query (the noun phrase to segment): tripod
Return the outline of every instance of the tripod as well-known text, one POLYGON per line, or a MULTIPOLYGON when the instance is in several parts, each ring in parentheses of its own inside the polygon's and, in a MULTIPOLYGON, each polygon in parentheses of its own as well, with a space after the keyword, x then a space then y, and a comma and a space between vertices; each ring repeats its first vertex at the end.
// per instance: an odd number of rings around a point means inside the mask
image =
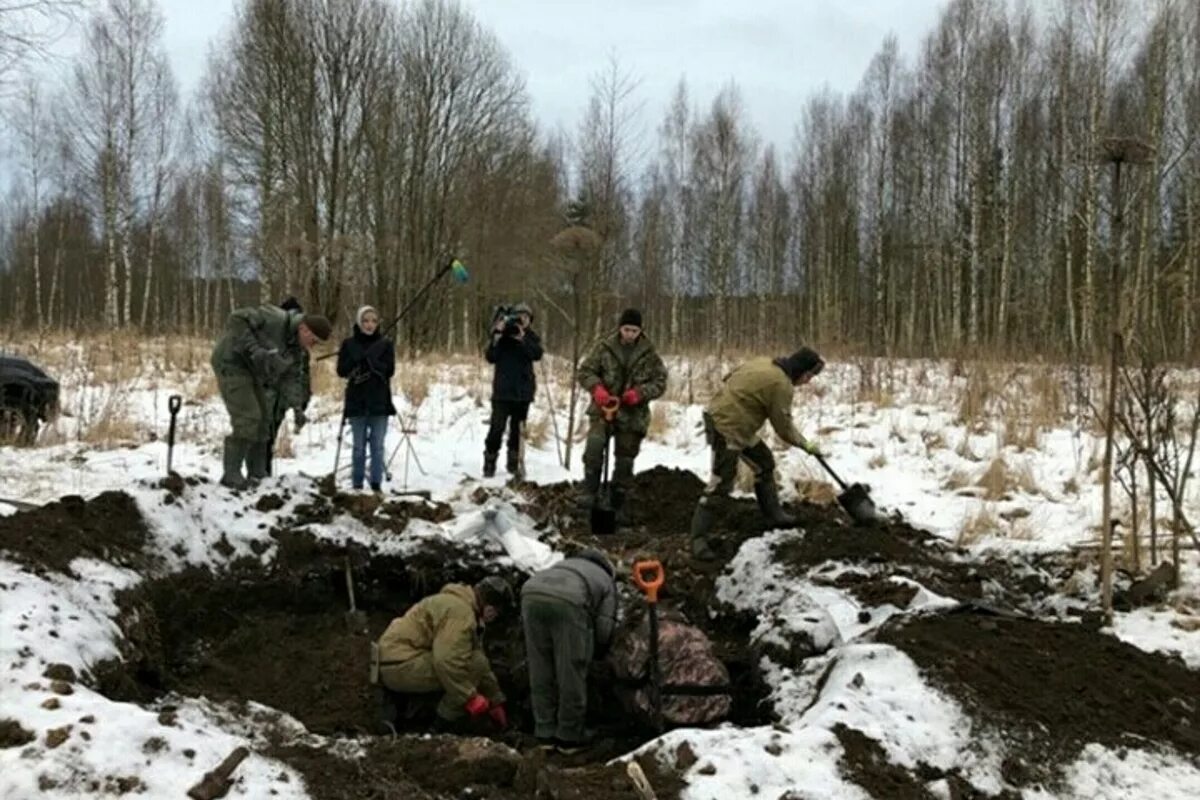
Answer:
POLYGON ((392 479, 391 464, 399 451, 404 448, 404 460, 402 489, 407 492, 410 459, 415 463, 418 470, 423 476, 428 474, 421 463, 413 442, 413 436, 417 434, 416 421, 415 410, 407 420, 403 416, 397 413, 397 420, 400 426, 401 438, 394 448, 385 465, 385 473, 389 483, 392 479))

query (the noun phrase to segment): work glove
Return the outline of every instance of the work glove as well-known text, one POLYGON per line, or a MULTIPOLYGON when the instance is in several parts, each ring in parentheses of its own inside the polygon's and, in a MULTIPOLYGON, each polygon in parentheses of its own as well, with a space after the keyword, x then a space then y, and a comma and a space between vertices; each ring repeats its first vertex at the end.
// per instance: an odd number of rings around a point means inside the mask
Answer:
POLYGON ((624 392, 621 397, 622 403, 627 406, 636 406, 640 404, 642 398, 637 389, 631 387, 624 392))
POLYGON ((281 375, 290 367, 292 362, 277 350, 259 348, 252 353, 251 361, 254 368, 267 382, 271 382, 281 375))
POLYGON ((603 408, 609 404, 613 398, 607 389, 603 384, 597 384, 592 391, 592 397, 598 408, 603 408))
POLYGON ((293 409, 294 433, 298 435, 308 422, 307 416, 303 410, 299 409, 293 409))
POLYGON ((500 703, 491 707, 488 714, 492 721, 499 729, 504 730, 508 728, 508 718, 504 704, 500 703))
POLYGON ((483 695, 476 693, 469 698, 465 703, 464 708, 470 717, 477 718, 485 713, 489 711, 489 701, 483 695))
POLYGON ((811 456, 820 457, 824 455, 824 453, 814 441, 806 440, 801 446, 800 449, 811 456))

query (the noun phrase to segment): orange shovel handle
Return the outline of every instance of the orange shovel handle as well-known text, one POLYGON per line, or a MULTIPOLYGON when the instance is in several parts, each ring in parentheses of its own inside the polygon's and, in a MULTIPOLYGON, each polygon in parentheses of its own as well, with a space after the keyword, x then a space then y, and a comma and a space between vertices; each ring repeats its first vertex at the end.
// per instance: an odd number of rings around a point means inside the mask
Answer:
POLYGON ((615 418, 620 408, 620 399, 614 397, 600 409, 606 421, 611 423, 615 418))
POLYGON ((633 567, 633 579, 636 586, 645 593, 649 603, 656 603, 658 591, 664 584, 665 577, 662 565, 658 560, 637 561, 633 567))

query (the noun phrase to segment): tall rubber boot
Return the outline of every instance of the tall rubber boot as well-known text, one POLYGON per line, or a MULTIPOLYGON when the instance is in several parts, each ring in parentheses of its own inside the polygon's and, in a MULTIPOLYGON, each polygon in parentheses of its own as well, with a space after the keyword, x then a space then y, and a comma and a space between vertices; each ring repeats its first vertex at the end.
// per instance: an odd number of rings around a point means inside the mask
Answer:
POLYGON ((224 440, 223 447, 223 474, 220 481, 221 485, 235 489, 243 489, 247 487, 247 482, 242 473, 242 465, 245 460, 248 442, 243 439, 228 435, 224 440))
POLYGON ((268 443, 263 441, 255 441, 249 443, 246 459, 248 481, 252 483, 260 481, 268 476, 268 443))
POLYGON ((715 512, 710 502, 706 502, 707 498, 701 498, 696 507, 693 514, 690 531, 692 557, 698 560, 707 561, 717 560, 718 556, 712 547, 709 537, 715 517, 715 512))
POLYGON ((514 477, 519 479, 523 477, 523 472, 520 459, 520 449, 508 449, 506 459, 506 469, 508 473, 514 477))
POLYGON ((616 513, 616 520, 619 525, 625 526, 631 523, 625 507, 627 496, 633 482, 634 462, 633 458, 617 458, 614 467, 612 499, 613 508, 616 513))
POLYGON ((780 527, 794 527, 798 520, 794 517, 784 512, 780 504, 777 487, 773 481, 761 481, 754 484, 755 495, 761 512, 769 524, 780 527))
POLYGON ((492 451, 485 451, 484 456, 483 477, 490 478, 495 476, 498 456, 498 452, 492 451))
POLYGON ((577 499, 577 502, 580 508, 589 509, 594 505, 599 490, 601 479, 601 470, 597 468, 585 467, 584 484, 581 492, 577 499))

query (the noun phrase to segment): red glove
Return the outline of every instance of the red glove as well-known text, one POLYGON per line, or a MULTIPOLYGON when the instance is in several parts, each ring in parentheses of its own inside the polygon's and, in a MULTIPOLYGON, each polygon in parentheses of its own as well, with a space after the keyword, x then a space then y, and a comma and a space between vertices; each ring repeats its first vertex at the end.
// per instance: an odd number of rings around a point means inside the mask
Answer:
POLYGON ((592 391, 592 397, 598 408, 603 408, 609 404, 613 398, 607 389, 603 384, 597 384, 592 391))
POLYGON ((622 395, 621 399, 623 403, 628 406, 635 406, 641 403, 641 397, 636 388, 628 388, 622 395))
POLYGON ((489 702, 482 694, 473 694, 466 702, 464 706, 465 710, 472 718, 477 718, 489 710, 489 702))
POLYGON ((503 730, 508 727, 508 720, 506 710, 502 702, 491 707, 489 711, 489 716, 493 722, 499 729, 503 730))

